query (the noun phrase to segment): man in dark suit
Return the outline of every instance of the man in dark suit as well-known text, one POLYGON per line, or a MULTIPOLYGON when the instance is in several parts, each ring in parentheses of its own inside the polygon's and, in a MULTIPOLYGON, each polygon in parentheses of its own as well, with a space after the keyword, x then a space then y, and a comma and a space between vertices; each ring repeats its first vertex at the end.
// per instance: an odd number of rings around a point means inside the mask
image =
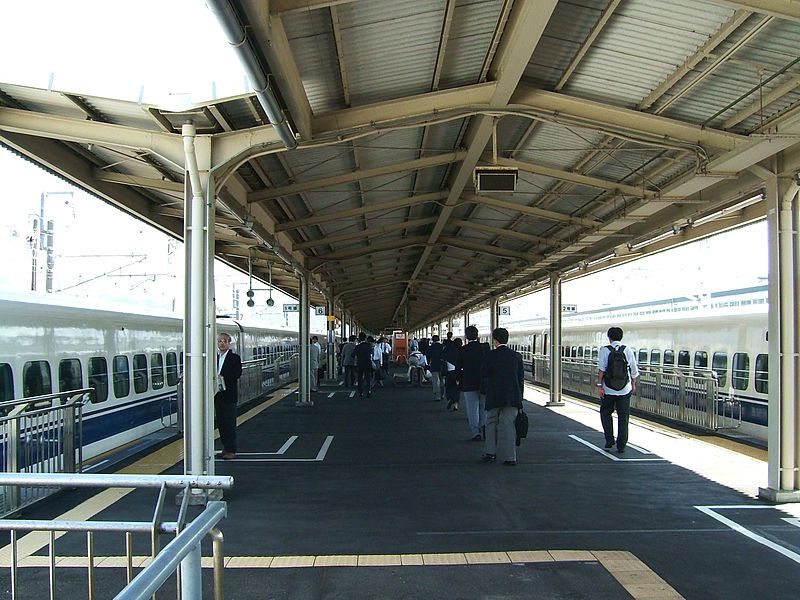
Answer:
POLYGON ((522 408, 524 384, 524 368, 521 354, 507 347, 509 334, 506 328, 497 328, 492 333, 492 341, 494 348, 482 363, 481 374, 488 382, 486 405, 487 416, 485 450, 481 460, 494 463, 499 455, 504 466, 516 466, 516 442, 515 420, 518 410, 522 408))
POLYGON ((357 372, 357 385, 359 397, 363 397, 364 386, 366 386, 367 397, 371 397, 373 361, 372 363, 373 353, 372 344, 373 340, 371 336, 367 337, 365 333, 361 332, 358 337, 359 342, 354 351, 354 355, 357 372))
POLYGON ((465 334, 468 341, 466 345, 460 348, 458 362, 456 366, 457 377, 461 384, 461 389, 471 435, 470 441, 478 442, 484 440, 485 423, 485 396, 481 388, 481 372, 483 363, 490 350, 489 345, 478 341, 479 332, 477 327, 471 325, 466 328, 465 334))
POLYGON ((217 389, 214 399, 215 414, 223 450, 220 457, 227 460, 234 458, 237 450, 236 439, 236 424, 238 393, 238 381, 242 373, 241 357, 229 349, 232 340, 230 335, 223 332, 218 335, 217 380, 217 389))

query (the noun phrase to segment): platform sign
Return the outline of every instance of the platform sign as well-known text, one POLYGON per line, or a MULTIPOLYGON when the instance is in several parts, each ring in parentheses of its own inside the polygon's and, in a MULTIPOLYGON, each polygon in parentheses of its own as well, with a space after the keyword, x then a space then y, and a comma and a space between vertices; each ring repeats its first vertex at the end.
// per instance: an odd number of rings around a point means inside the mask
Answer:
POLYGON ((504 316, 510 316, 511 314, 511 307, 506 305, 504 306, 499 306, 499 315, 504 316))
POLYGON ((299 313, 299 304, 283 304, 283 312, 288 313, 299 313))
POLYGON ((326 307, 322 306, 320 307, 315 307, 315 315, 318 316, 326 316, 326 307))
POLYGON ((577 305, 573 304, 562 304, 562 313, 576 313, 577 311, 577 305))

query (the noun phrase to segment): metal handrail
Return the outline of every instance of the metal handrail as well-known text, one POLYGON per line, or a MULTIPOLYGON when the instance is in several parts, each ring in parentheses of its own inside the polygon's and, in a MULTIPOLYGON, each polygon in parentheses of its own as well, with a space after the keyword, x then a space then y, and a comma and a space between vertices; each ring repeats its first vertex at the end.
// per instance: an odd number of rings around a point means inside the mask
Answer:
MULTIPOLYGON (((55 599, 56 579, 56 559, 55 548, 56 532, 85 532, 87 536, 87 567, 89 579, 88 598, 94 599, 94 533, 120 532, 125 534, 127 583, 143 577, 133 578, 133 554, 132 533, 149 534, 153 564, 159 565, 156 573, 150 572, 144 579, 159 579, 158 585, 151 594, 170 576, 181 559, 189 555, 181 569, 180 584, 183 598, 200 598, 201 561, 200 556, 200 541, 207 533, 213 540, 215 600, 223 600, 223 535, 214 527, 226 515, 226 503, 210 501, 204 513, 187 526, 185 525, 190 489, 231 489, 234 478, 227 476, 93 474, 75 475, 56 474, 0 473, 0 485, 30 485, 56 487, 109 488, 159 488, 159 494, 151 521, 139 522, 111 521, 84 521, 0 520, 0 531, 10 531, 11 543, 11 589, 12 599, 18 598, 17 571, 18 567, 17 532, 49 531, 49 569, 50 597, 55 599), (183 489, 183 497, 176 522, 166 522, 162 518, 167 489, 183 489), (176 539, 159 552, 159 535, 178 533, 176 539), (172 567, 162 580, 159 574, 166 565, 172 567)), ((140 598, 134 586, 134 592, 121 592, 120 598, 140 598)))
MULTIPOLYGON (((201 581, 201 565, 200 544, 203 538, 212 532, 219 521, 227 515, 226 502, 210 501, 204 511, 158 554, 151 563, 143 570, 116 596, 114 600, 142 600, 152 597, 164 583, 180 566, 181 582, 181 597, 188 599, 202 598, 201 581)), ((217 587, 215 578, 215 595, 223 589, 217 587)))

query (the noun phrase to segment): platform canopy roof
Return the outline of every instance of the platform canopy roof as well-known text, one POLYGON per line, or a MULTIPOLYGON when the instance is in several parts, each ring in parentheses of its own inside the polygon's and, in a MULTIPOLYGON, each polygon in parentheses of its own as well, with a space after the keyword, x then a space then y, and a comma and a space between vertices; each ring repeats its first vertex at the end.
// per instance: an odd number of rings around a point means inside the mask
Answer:
POLYGON ((551 273, 586 272, 618 263, 665 243, 681 240, 764 216, 763 203, 742 202, 764 188, 763 168, 790 177, 800 168, 800 2, 787 0, 414 0, 226 0, 210 3, 229 10, 248 34, 244 43, 265 75, 297 148, 278 137, 256 93, 210 101, 179 112, 143 104, 0 83, 0 142, 166 231, 182 237, 184 171, 179 157, 170 155, 184 122, 191 120, 213 145, 253 140, 218 190, 215 236, 218 257, 264 278, 271 264, 274 284, 297 294, 297 271, 311 272, 314 304, 329 294, 367 330, 421 326, 548 281, 551 273), (480 192, 473 181, 475 166, 515 167, 519 173, 514 192, 480 192))

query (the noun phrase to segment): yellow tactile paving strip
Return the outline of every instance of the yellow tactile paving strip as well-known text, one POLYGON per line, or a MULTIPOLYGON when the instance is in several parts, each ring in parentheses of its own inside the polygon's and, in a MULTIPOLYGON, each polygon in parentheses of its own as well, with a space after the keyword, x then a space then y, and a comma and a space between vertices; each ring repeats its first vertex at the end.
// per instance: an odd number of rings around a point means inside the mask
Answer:
MULTIPOLYGON (((550 562, 596 562, 602 565, 635 600, 678 600, 683 598, 644 563, 628 551, 543 550, 527 551, 452 553, 366 555, 278 556, 237 556, 225 558, 225 567, 233 569, 256 569, 334 567, 381 567, 475 565, 550 562)), ((95 568, 119 568, 125 566, 125 556, 95 557, 95 568)), ((20 561, 20 567, 47 567, 49 558, 42 556, 32 556, 20 561)), ((58 560, 57 566, 87 568, 86 558, 67 557, 58 560)), ((139 567, 149 563, 150 556, 133 556, 133 566, 139 567)), ((212 568, 213 564, 211 557, 203 557, 203 568, 212 568)))
MULTIPOLYGON (((141 459, 117 472, 123 474, 158 474, 172 467, 183 458, 183 440, 177 440, 145 456, 141 459)), ((135 490, 128 488, 114 488, 102 491, 70 510, 59 516, 56 520, 77 521, 87 521, 130 493, 135 490)), ((19 538, 17 546, 18 557, 22 566, 22 560, 34 554, 49 544, 49 532, 33 532, 19 538)), ((277 391, 273 397, 241 415, 237 419, 237 424, 242 424, 257 415, 295 391, 295 386, 277 391)), ((9 544, 0 549, 0 567, 10 565, 11 549, 9 544)), ((56 533, 56 538, 62 537, 64 532, 56 533)), ((219 434, 215 429, 215 440, 219 434)))

